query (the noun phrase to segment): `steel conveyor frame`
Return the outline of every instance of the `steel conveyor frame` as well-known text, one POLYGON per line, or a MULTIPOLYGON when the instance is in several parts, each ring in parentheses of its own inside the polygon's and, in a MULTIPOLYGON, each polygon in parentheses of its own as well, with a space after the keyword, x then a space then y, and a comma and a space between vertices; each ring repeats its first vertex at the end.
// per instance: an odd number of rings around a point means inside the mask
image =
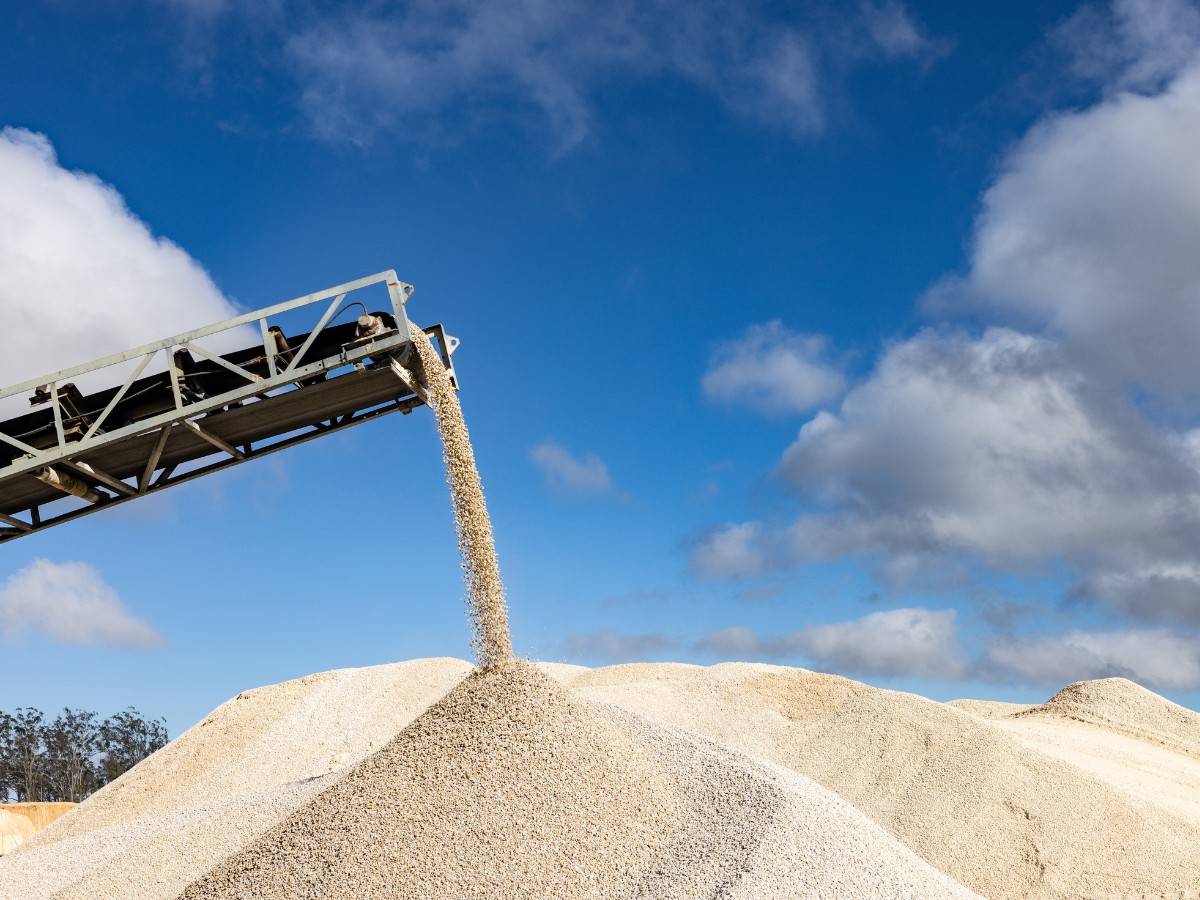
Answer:
MULTIPOLYGON (((31 402, 51 409, 0 423, 0 544, 5 542, 396 411, 406 413, 425 402, 423 375, 413 345, 405 305, 413 290, 390 270, 2 389, 0 400, 36 391, 31 402), (388 325, 365 337, 332 322, 350 294, 385 283, 392 310, 379 318, 388 325), (220 356, 196 343, 202 339, 258 323, 262 346, 220 356), (83 397, 70 380, 133 361, 138 362, 121 387, 83 397), (272 319, 331 300, 310 332, 294 337, 300 346, 291 348, 272 319), (136 394, 157 391, 158 407, 131 413, 136 394), (167 372, 138 379, 161 353, 165 356, 167 372), (194 354, 208 367, 202 379, 183 366, 194 354), (219 385, 214 394, 196 388, 197 384, 219 385)), ((459 342, 438 325, 426 328, 457 387, 451 356, 459 342)))

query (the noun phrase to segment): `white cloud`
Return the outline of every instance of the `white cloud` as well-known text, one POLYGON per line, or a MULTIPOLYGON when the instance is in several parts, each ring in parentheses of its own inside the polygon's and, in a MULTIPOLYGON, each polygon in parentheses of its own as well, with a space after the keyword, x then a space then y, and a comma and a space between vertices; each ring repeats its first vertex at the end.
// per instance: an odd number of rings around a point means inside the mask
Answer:
POLYGON ((838 669, 887 675, 955 679, 963 674, 963 659, 956 640, 956 610, 933 611, 919 607, 875 612, 853 621, 811 627, 800 633, 799 643, 808 655, 822 664, 838 669))
POLYGON ((5 128, 0 133, 0 305, 5 332, 12 337, 0 358, 0 386, 25 380, 238 314, 198 263, 172 241, 156 236, 127 207, 117 191, 94 176, 62 168, 47 137, 23 129, 5 128))
POLYGON ((965 560, 954 554, 947 553, 934 556, 927 553, 900 553, 888 554, 875 565, 872 573, 887 587, 893 590, 914 589, 936 591, 956 591, 969 587, 971 579, 970 567, 965 560))
POLYGON ((1102 602, 1143 619, 1200 624, 1200 577, 1196 576, 1196 547, 1200 545, 1200 465, 1193 436, 1150 425, 1124 398, 1093 383, 1065 357, 1057 342, 995 327, 980 337, 927 331, 889 348, 870 377, 849 391, 838 409, 814 415, 783 455, 777 475, 799 494, 803 511, 785 528, 752 521, 718 530, 693 553, 693 571, 713 578, 746 575, 803 561, 878 556, 877 574, 893 587, 960 588, 972 577, 972 559, 996 570, 1029 573, 1049 563, 1067 563, 1080 577, 1072 596, 1102 602))
POLYGON ((757 522, 746 522, 726 525, 705 537, 693 553, 691 563, 692 570, 701 576, 713 578, 743 577, 761 573, 771 565, 771 556, 761 545, 767 530, 757 522))
POLYGON ((704 89, 735 114, 765 122, 799 136, 819 132, 825 124, 828 81, 855 60, 916 58, 931 53, 931 43, 900 2, 868 3, 859 17, 816 15, 796 9, 787 22, 756 6, 700 0, 690 3, 571 0, 550 4, 537 0, 454 0, 448 3, 414 2, 398 13, 369 9, 312 17, 291 28, 285 48, 302 89, 302 105, 319 137, 337 141, 365 142, 381 131, 437 138, 439 128, 459 130, 472 121, 494 119, 502 107, 536 111, 550 126, 563 149, 576 145, 591 131, 592 95, 601 85, 665 76, 704 89), (460 121, 448 122, 452 110, 460 121))
POLYGON ((57 563, 38 558, 8 578, 0 592, 0 627, 9 639, 26 632, 40 633, 58 641, 76 644, 98 644, 143 649, 155 648, 161 644, 161 637, 152 627, 129 612, 113 590, 93 567, 79 562, 57 563))
POLYGON ((1084 375, 1066 366, 1055 343, 1004 329, 991 329, 979 339, 926 332, 889 350, 871 377, 848 394, 837 413, 822 412, 805 424, 782 458, 779 475, 804 495, 822 500, 836 511, 803 516, 793 530, 797 557, 827 557, 876 549, 891 553, 966 552, 1001 567, 1021 566, 1060 556, 1087 564, 1098 559, 1189 558, 1200 537, 1200 472, 1177 440, 1149 426, 1119 400, 1094 391, 1084 375))
POLYGON ((871 376, 805 424, 780 464, 779 474, 805 503, 785 546, 779 529, 759 528, 746 553, 761 553, 767 565, 871 553, 882 559, 876 571, 894 586, 981 560, 996 570, 1026 572, 1065 563, 1079 576, 1070 597, 1100 602, 1139 619, 1200 624, 1200 584, 1195 547, 1200 546, 1200 445, 1197 433, 1150 421, 1146 408, 1200 393, 1195 347, 1200 344, 1200 256, 1193 245, 1200 219, 1200 10, 1183 3, 1119 0, 1107 11, 1085 8, 1059 32, 1082 67, 1105 82, 1108 92, 1090 108, 1046 116, 1006 156, 996 181, 983 196, 965 277, 942 280, 924 299, 933 312, 967 311, 1024 328, 992 327, 980 337, 930 330, 888 348, 871 376), (1130 385, 1152 402, 1133 403, 1130 385))
POLYGON ((696 650, 734 660, 744 661, 785 657, 794 655, 795 651, 785 638, 761 636, 751 629, 743 626, 733 626, 711 632, 696 642, 696 650))
POLYGON ((1052 34, 1052 41, 1070 54, 1071 67, 1077 75, 1100 82, 1111 89, 1154 90, 1194 62, 1200 42, 1200 9, 1190 0, 1116 0, 1108 6, 1084 5, 1052 34))
POLYGON ((1154 564, 1122 571, 1102 571, 1091 573, 1072 588, 1071 595, 1076 600, 1098 600, 1145 620, 1185 622, 1200 627, 1200 566, 1193 562, 1175 562, 1154 564))
POLYGON ((582 458, 576 458, 566 449, 551 441, 545 441, 534 448, 530 455, 534 464, 543 474, 547 488, 557 493, 575 497, 606 494, 613 490, 613 483, 606 465, 595 453, 588 453, 582 458))
POLYGON ((1200 255, 1195 247, 1200 221, 1200 65, 1184 72, 1161 93, 1148 96, 1124 91, 1084 111, 1052 115, 1031 130, 1006 158, 999 178, 985 193, 975 227, 969 272, 964 278, 943 280, 925 299, 928 309, 973 308, 1025 327, 1045 328, 1051 336, 1061 336, 1091 377, 1104 377, 1119 386, 1129 382, 1169 397, 1200 392, 1200 367, 1195 366, 1195 349, 1200 343, 1200 255))
POLYGON ((823 337, 792 332, 776 319, 765 324, 753 325, 737 339, 720 345, 712 356, 701 386, 706 397, 732 405, 744 405, 768 414, 784 414, 804 412, 837 398, 845 389, 845 380, 841 372, 829 362, 827 342, 823 337))
POLYGON ((904 4, 893 0, 878 0, 878 2, 865 2, 861 4, 861 21, 872 44, 887 58, 904 58, 939 54, 945 49, 944 45, 929 38, 917 22, 912 18, 904 4))
POLYGON ((677 646, 673 640, 657 634, 623 635, 611 630, 601 630, 596 632, 567 634, 565 641, 566 655, 572 659, 598 659, 609 662, 641 661, 653 658, 660 658, 663 653, 677 646))
POLYGON ((1200 686, 1200 639, 1173 633, 1164 629, 1099 632, 1071 631, 1059 636, 1011 638, 996 642, 989 649, 988 654, 992 662, 1025 680, 1043 685, 1058 686, 1076 681, 1118 676, 1127 678, 1154 689, 1192 690, 1200 686))
POLYGON ((709 86, 731 110, 769 124, 781 124, 797 137, 821 131, 826 124, 821 81, 817 66, 816 53, 809 38, 791 29, 781 28, 757 56, 750 56, 732 71, 720 74, 709 86))
POLYGON ((874 612, 855 620, 815 626, 783 635, 761 636, 745 627, 726 628, 712 633, 698 641, 697 650, 737 659, 775 659, 805 656, 822 669, 894 677, 918 677, 953 680, 962 677, 965 667, 964 656, 957 642, 956 614, 954 610, 932 611, 921 607, 874 612))

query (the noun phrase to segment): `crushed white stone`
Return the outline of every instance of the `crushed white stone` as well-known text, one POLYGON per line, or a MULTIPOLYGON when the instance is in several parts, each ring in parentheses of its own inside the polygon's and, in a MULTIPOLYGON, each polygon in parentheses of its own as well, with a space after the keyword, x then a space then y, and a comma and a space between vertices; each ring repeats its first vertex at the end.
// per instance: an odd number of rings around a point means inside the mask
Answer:
POLYGON ((447 482, 450 487, 471 627, 471 644, 477 664, 484 668, 513 658, 506 603, 495 550, 492 528, 471 444, 457 395, 440 358, 423 331, 410 323, 409 329, 425 373, 430 403, 434 411, 442 443, 447 482))
MULTIPOLYGON (((1125 765, 1164 779, 1159 761, 1167 759, 1200 785, 1200 760, 1066 715, 977 719, 951 707, 804 670, 753 664, 728 664, 706 668, 658 663, 593 670, 558 665, 546 667, 575 697, 619 705, 575 709, 571 726, 548 725, 551 745, 537 742, 539 723, 489 726, 510 717, 483 692, 459 711, 478 723, 470 733, 530 728, 530 744, 503 738, 508 760, 491 764, 507 787, 487 795, 495 804, 516 803, 510 823, 530 822, 529 809, 555 810, 546 836, 531 828, 483 841, 490 851, 522 841, 521 854, 545 840, 550 860, 594 824, 565 821, 573 814, 647 833, 657 810, 630 793, 629 781, 642 781, 665 810, 690 809, 660 831, 661 872, 711 886, 719 871, 687 860, 720 859, 749 873, 722 895, 699 887, 690 896, 835 896, 841 878, 845 896, 882 897, 864 879, 887 880, 910 865, 875 848, 880 864, 863 869, 863 854, 846 848, 848 802, 944 872, 989 897, 1181 898, 1200 884, 1194 850, 1200 843, 1199 821, 1162 808, 1163 785, 1104 772, 1114 759, 1080 752, 1099 738, 1123 742, 1125 765), (618 766, 612 802, 593 811, 563 774, 594 757, 600 728, 608 755, 595 766, 618 766), (1056 728, 1058 748, 1011 729, 1056 728), (840 796, 817 800, 807 773, 840 796), (619 764, 629 751, 636 755, 626 778, 619 764), (1077 762, 1055 758, 1067 746, 1077 762), (582 728, 581 744, 566 738, 582 728)), ((225 704, 184 736, 0 860, 0 898, 174 898, 208 872, 215 878, 231 860, 262 852, 273 835, 306 815, 320 822, 333 815, 325 804, 345 788, 353 766, 382 765, 385 746, 393 767, 410 774, 442 772, 448 795, 425 794, 413 809, 439 834, 454 831, 450 808, 485 789, 470 773, 474 749, 454 746, 442 765, 396 753, 398 746, 429 746, 400 730, 466 677, 473 667, 460 660, 430 660, 324 674, 253 691, 225 704)), ((342 802, 337 822, 382 822, 378 791, 342 802)), ((658 896, 651 865, 636 876, 644 897, 658 896)), ((1100 689, 1099 711, 1122 727, 1119 710, 1100 689)), ((436 863, 461 874, 478 856, 436 863)), ((455 732, 447 708, 437 714, 442 737, 455 732)), ((1135 703, 1129 715, 1143 726, 1155 717, 1135 703)), ((591 874, 634 882, 633 869, 591 874)), ((646 852, 618 835, 607 846, 646 852)), ((536 710, 561 710, 554 699, 532 702, 536 710)), ((907 897, 939 896, 935 888, 921 887, 907 897)), ((346 830, 346 841, 383 840, 346 830)), ((1132 692, 1152 706, 1166 700, 1132 692)), ((540 878, 565 877, 561 866, 540 878)), ((526 859, 520 872, 540 871, 526 859)), ((577 886, 565 896, 589 896, 577 886)))
POLYGON ((1200 826, 1200 716, 1125 679, 1111 678, 1069 685, 1044 704, 998 718, 994 724, 1036 751, 1083 768, 1139 803, 1150 803, 1200 826))
POLYGON ((221 900, 245 897, 300 898, 615 898, 919 898, 975 896, 924 863, 866 818, 809 780, 706 741, 579 700, 528 663, 512 661, 473 674, 384 747, 269 832, 189 886, 180 900, 221 900))
POLYGON ((35 897, 145 899, 175 897, 187 884, 320 792, 340 772, 374 752, 469 673, 472 666, 458 659, 431 659, 360 669, 337 670, 244 692, 26 842, 0 862, 0 900, 30 900, 35 897))
POLYGON ((1172 702, 1127 679, 1115 677, 1074 683, 1064 688, 1044 704, 1017 712, 1017 716, 1048 719, 1064 718, 1091 724, 1147 742, 1159 744, 1173 751, 1200 757, 1200 714, 1172 702))
MULTIPOLYGON (((838 677, 782 667, 730 663, 712 667, 643 664, 592 670, 569 679, 578 694, 716 739, 808 775, 858 808, 937 868, 981 894, 993 898, 1172 897, 1200 886, 1200 829, 1193 822, 1119 789, 1094 772, 1038 751, 992 723, 917 696, 876 689, 838 677)), ((1176 754, 1176 759, 1200 774, 1191 757, 1176 754)))
POLYGON ((946 705, 960 710, 982 719, 993 720, 1005 719, 1017 713, 1031 709, 1035 705, 996 701, 967 699, 950 700, 946 705))

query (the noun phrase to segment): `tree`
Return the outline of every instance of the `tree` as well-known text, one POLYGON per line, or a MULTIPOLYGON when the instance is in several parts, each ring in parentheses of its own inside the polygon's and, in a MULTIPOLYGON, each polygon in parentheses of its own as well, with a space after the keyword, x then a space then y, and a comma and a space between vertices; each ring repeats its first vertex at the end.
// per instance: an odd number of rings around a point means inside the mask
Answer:
POLYGON ((44 769, 43 714, 34 708, 17 708, 15 715, 5 714, 4 743, 0 746, 10 786, 18 802, 29 802, 43 800, 46 783, 44 769))
POLYGON ((19 709, 13 715, 0 711, 0 803, 14 797, 19 802, 56 801, 79 802, 132 767, 167 743, 169 739, 164 719, 147 720, 135 709, 130 707, 100 723, 94 712, 66 709, 51 722, 46 722, 42 711, 30 708, 19 709))
POLYGON ((79 802, 100 786, 95 766, 95 760, 100 750, 100 736, 95 713, 64 708, 63 713, 43 729, 43 743, 46 753, 45 770, 49 799, 67 802, 79 802))
POLYGON ((169 739, 164 719, 146 720, 134 708, 130 707, 105 720, 99 728, 101 753, 100 772, 104 784, 112 781, 157 750, 166 745, 169 739))
POLYGON ((7 749, 12 742, 13 724, 13 718, 7 713, 0 710, 0 802, 8 801, 10 797, 15 796, 16 788, 16 770, 11 766, 7 749))

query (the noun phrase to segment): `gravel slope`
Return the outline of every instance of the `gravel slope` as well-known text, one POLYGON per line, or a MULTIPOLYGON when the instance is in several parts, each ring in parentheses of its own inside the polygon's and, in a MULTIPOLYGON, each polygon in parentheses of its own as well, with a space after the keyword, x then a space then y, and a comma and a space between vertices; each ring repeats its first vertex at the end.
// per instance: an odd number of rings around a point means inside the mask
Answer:
MULTIPOLYGON (((1195 823, 1134 792, 1120 790, 1096 772, 1040 751, 990 722, 918 696, 877 689, 838 677, 778 666, 727 664, 710 667, 662 664, 641 664, 597 669, 568 677, 569 686, 580 695, 702 734, 806 774, 858 808, 941 871, 984 896, 1002 898, 1174 897, 1200 885, 1200 830, 1195 823)), ((1173 758, 1200 779, 1200 765, 1178 753, 1173 758)))
POLYGON ((672 896, 662 878, 694 886, 696 896, 874 896, 895 875, 902 885, 931 874, 890 843, 878 849, 880 827, 942 871, 988 897, 1180 897, 1200 884, 1195 852, 1200 833, 1180 784, 1200 792, 1200 759, 1169 744, 1189 746, 1195 714, 1128 683, 1086 682, 1021 716, 989 703, 972 716, 959 708, 804 670, 754 664, 621 666, 595 670, 563 665, 543 666, 548 678, 525 679, 516 708, 476 685, 473 702, 463 704, 470 664, 447 658, 325 673, 239 694, 162 751, 0 860, 0 898, 170 898, 216 885, 229 862, 262 853, 280 829, 323 828, 327 837, 355 834, 348 848, 394 830, 367 794, 349 789, 353 773, 372 765, 436 781, 438 788, 403 802, 422 816, 405 827, 441 835, 422 863, 451 881, 499 853, 527 885, 552 885, 541 895, 515 887, 511 896, 578 896, 589 875, 654 896, 672 896), (508 808, 492 831, 461 832, 466 818, 444 818, 455 802, 476 810, 477 801, 508 808), (475 775, 491 752, 496 794, 475 775), (587 800, 587 786, 603 783, 602 802, 587 800), (457 733, 460 743, 433 752, 438 740, 457 733), (577 850, 581 840, 606 849, 591 856, 577 850), (336 815, 325 805, 340 795, 336 815))
POLYGON ((862 815, 809 780, 706 741, 582 701, 527 663, 512 662, 472 675, 380 750, 281 824, 189 887, 180 900, 221 900, 244 897, 301 898, 627 898, 974 897, 925 864, 862 815))
POLYGON ((217 861, 232 853, 317 794, 339 772, 378 749, 470 672, 472 666, 458 659, 430 659, 359 669, 337 670, 244 692, 223 704, 202 721, 0 860, 0 900, 30 900, 35 897, 139 900, 174 896, 217 861))

